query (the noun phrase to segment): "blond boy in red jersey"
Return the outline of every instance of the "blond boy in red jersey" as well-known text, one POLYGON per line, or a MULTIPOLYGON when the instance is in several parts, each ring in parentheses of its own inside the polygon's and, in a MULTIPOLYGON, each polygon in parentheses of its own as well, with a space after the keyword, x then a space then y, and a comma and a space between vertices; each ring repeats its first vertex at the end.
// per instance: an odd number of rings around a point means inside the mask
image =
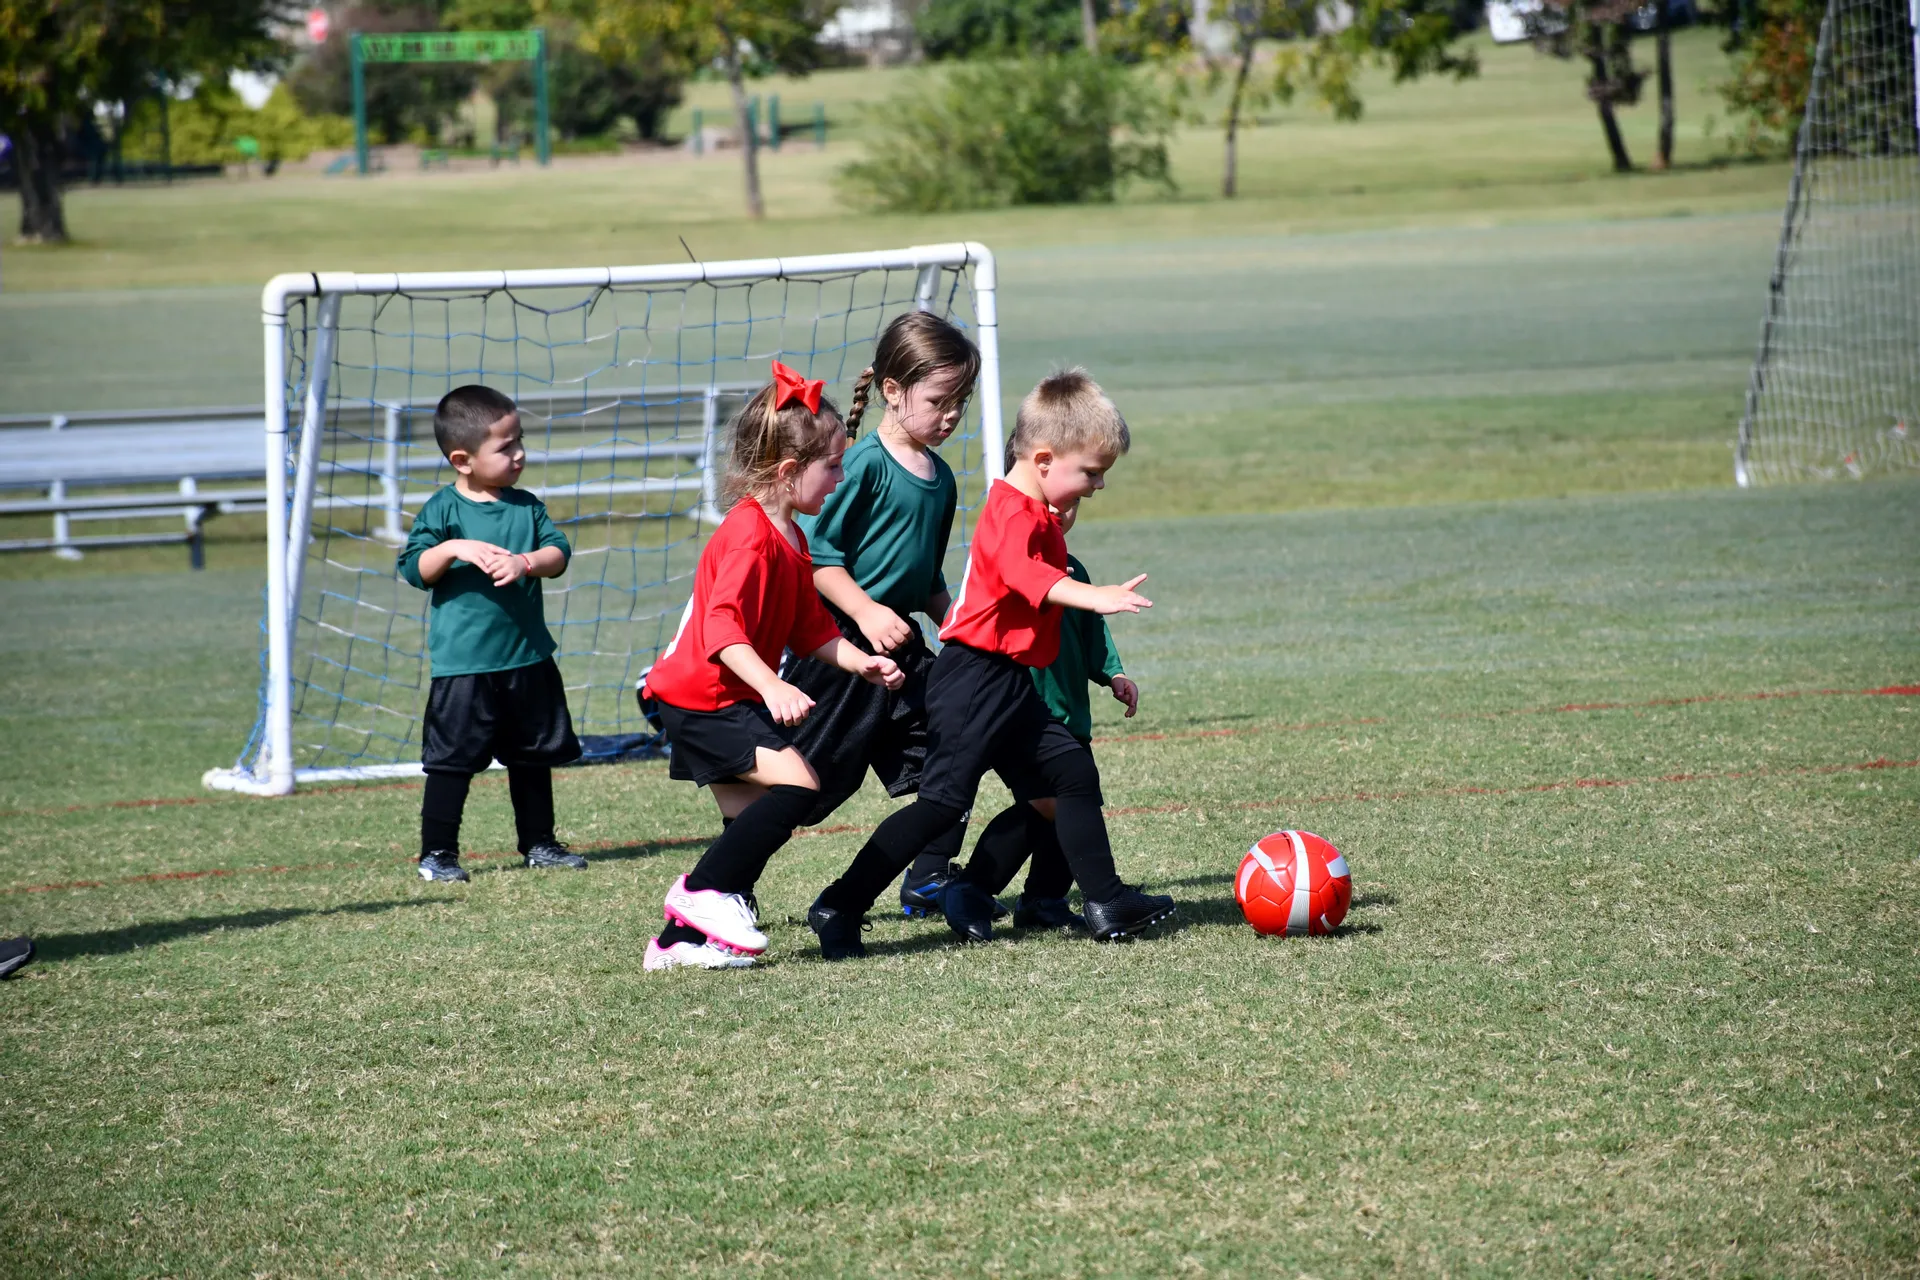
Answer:
POLYGON ((861 919, 880 893, 929 842, 961 820, 971 808, 980 779, 991 769, 1022 800, 1053 797, 1060 844, 1084 898, 1091 933, 1100 940, 1135 934, 1173 914, 1174 900, 1123 884, 1116 871, 1101 809, 1098 774, 1089 749, 1051 716, 1030 674, 1056 660, 1064 608, 1101 613, 1138 612, 1152 603, 1135 591, 1144 574, 1120 585, 1094 586, 1069 577, 1064 536, 1056 514, 1104 487, 1104 475, 1131 444, 1126 423, 1112 403, 1085 372, 1073 370, 1045 378, 1022 403, 1010 447, 1007 478, 993 482, 975 527, 965 577, 939 633, 944 646, 928 679, 929 747, 917 800, 882 822, 842 876, 822 892, 807 916, 828 961, 862 956, 861 919))

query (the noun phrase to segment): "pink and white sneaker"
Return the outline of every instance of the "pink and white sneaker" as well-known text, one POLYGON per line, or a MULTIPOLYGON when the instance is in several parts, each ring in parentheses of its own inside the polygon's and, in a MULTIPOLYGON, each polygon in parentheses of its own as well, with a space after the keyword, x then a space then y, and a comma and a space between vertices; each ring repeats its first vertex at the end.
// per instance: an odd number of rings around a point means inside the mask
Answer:
POLYGON ((698 944, 682 941, 663 948, 656 937, 648 942, 643 963, 643 971, 655 972, 684 967, 707 969, 724 969, 753 967, 753 957, 738 954, 710 943, 698 944))
POLYGON ((768 947, 768 938, 755 925, 753 913, 741 896, 711 890, 689 891, 684 874, 676 880, 665 896, 663 910, 666 920, 674 921, 707 935, 709 943, 750 956, 760 954, 768 947))

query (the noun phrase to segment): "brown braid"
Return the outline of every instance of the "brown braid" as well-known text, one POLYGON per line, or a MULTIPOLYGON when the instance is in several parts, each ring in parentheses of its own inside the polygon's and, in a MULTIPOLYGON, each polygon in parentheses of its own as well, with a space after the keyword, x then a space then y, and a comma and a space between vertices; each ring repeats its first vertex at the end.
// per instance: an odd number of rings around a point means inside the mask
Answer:
POLYGON ((871 387, 875 374, 874 367, 870 364, 857 379, 851 396, 849 409, 846 418, 847 431, 850 438, 856 435, 869 400, 871 387))

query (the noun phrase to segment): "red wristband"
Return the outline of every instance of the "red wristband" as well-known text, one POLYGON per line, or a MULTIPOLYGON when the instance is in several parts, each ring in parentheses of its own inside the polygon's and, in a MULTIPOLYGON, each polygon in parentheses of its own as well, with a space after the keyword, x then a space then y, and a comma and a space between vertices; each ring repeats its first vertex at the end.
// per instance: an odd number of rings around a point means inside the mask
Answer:
POLYGON ((520 557, 526 565, 526 573, 528 577, 534 575, 535 567, 530 556, 525 553, 519 553, 520 557))

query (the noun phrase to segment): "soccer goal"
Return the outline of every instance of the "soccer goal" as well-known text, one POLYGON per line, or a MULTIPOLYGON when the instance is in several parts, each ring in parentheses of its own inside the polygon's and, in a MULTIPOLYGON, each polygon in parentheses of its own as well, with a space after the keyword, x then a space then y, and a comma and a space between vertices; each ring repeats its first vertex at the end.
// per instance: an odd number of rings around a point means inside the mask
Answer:
POLYGON ((1736 480, 1741 486, 1796 478, 1853 476, 1920 469, 1920 92, 1914 71, 1920 51, 1920 0, 1830 0, 1819 32, 1813 72, 1763 328, 1736 445, 1736 480))
POLYGON ((431 432, 434 404, 454 386, 482 382, 516 397, 529 453, 520 485, 538 493, 575 550, 567 575, 545 582, 547 616, 586 759, 604 761, 657 753, 658 737, 639 715, 634 686, 676 627, 704 540, 718 520, 728 421, 780 360, 825 381, 843 410, 885 324, 908 309, 934 310, 963 328, 982 350, 982 372, 964 422, 942 450, 961 485, 951 572, 957 573, 974 510, 1001 464, 1002 449, 994 257, 979 243, 812 257, 611 268, 460 273, 279 275, 263 291, 268 534, 260 696, 256 722, 234 766, 206 773, 209 788, 282 795, 299 785, 418 774, 421 718, 429 685, 426 595, 395 575, 395 554, 421 504, 452 477, 431 432))

